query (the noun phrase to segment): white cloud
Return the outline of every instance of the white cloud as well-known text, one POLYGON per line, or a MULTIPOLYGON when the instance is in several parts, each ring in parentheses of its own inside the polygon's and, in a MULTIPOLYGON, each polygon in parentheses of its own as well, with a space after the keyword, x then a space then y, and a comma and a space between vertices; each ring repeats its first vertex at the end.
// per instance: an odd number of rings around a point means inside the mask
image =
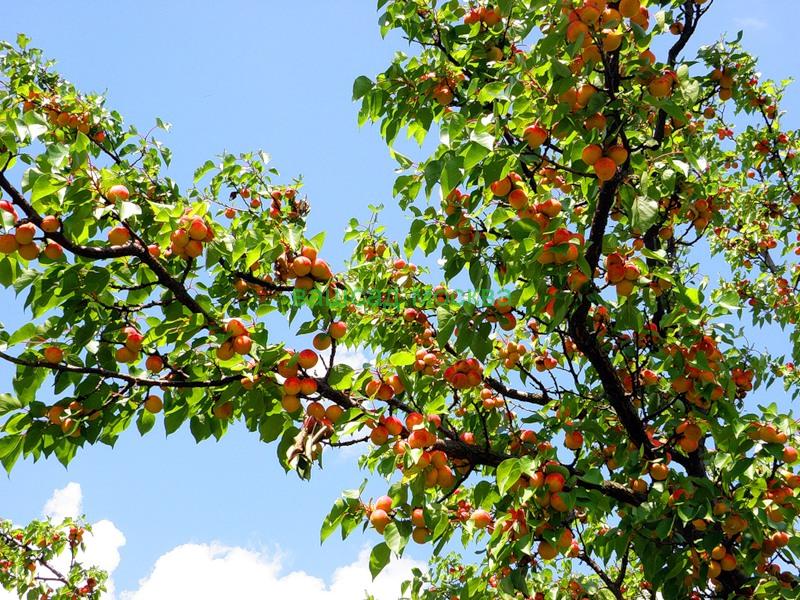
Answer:
POLYGON ((740 18, 735 18, 734 20, 737 26, 743 29, 756 30, 763 30, 767 28, 768 24, 765 20, 752 17, 742 17, 740 18))
POLYGON ((55 490, 52 495, 47 501, 43 509, 43 515, 57 522, 69 517, 75 518, 81 515, 82 501, 82 492, 81 487, 78 483, 70 482, 63 488, 55 490))
MULTIPOLYGON (((363 600, 369 593, 377 600, 397 600, 400 596, 401 584, 410 578, 412 567, 425 568, 423 563, 410 559, 393 560, 373 582, 369 569, 369 549, 363 549, 355 561, 336 569, 328 582, 321 578, 301 570, 285 571, 283 563, 283 554, 279 551, 268 553, 246 548, 211 544, 182 544, 159 557, 149 575, 140 581, 138 589, 121 593, 120 600, 162 600, 168 598, 191 598, 195 600, 240 599, 254 597, 287 600, 363 600)), ((124 534, 109 520, 102 520, 92 524, 92 533, 85 536, 86 550, 78 558, 83 564, 97 566, 109 573, 107 600, 115 599, 113 575, 120 563, 120 549, 126 542, 124 534)), ((75 482, 55 491, 44 505, 43 514, 55 520, 80 516, 82 512, 82 488, 75 482)), ((62 572, 68 570, 68 556, 64 555, 52 564, 62 572)), ((350 354, 348 359, 360 364, 368 361, 362 352, 350 354)), ((14 600, 18 596, 0 589, 0 600, 14 600)))
MULTIPOLYGON (((78 561, 85 566, 96 566, 112 575, 120 562, 120 548, 127 542, 121 531, 110 520, 102 520, 90 525, 93 532, 84 534, 85 550, 78 554, 78 561)), ((44 506, 42 512, 43 516, 50 519, 56 524, 67 518, 76 518, 82 515, 82 489, 78 483, 70 482, 63 488, 55 490, 44 506)), ((51 562, 53 567, 63 573, 69 572, 70 554, 67 551, 51 562)), ((114 579, 108 579, 106 600, 114 600, 114 579)), ((0 589, 0 600, 12 600, 18 596, 0 589)))
POLYGON ((360 600, 371 594, 378 600, 396 600, 400 595, 400 584, 410 577, 411 569, 422 564, 408 559, 395 560, 373 581, 369 572, 369 550, 363 550, 356 561, 335 570, 329 585, 323 580, 303 571, 294 571, 283 574, 280 552, 270 555, 248 549, 211 544, 186 544, 175 548, 158 559, 151 574, 141 581, 138 590, 121 594, 122 600, 161 600, 165 598, 188 597, 198 600, 235 599, 254 597, 287 600, 360 600))
MULTIPOLYGON (((347 365, 356 370, 362 369, 365 364, 373 364, 374 360, 368 357, 362 350, 357 348, 351 349, 338 345, 334 359, 334 364, 342 364, 347 365)), ((315 377, 321 377, 325 375, 326 369, 320 360, 317 365, 308 372, 315 377)), ((324 351, 323 355, 326 361, 330 359, 330 351, 324 351)))

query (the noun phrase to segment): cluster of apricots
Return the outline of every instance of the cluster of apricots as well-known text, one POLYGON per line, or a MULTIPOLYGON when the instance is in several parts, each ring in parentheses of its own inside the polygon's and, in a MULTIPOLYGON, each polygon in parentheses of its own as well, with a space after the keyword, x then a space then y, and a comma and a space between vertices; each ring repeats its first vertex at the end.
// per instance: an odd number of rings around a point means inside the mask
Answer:
POLYGON ((551 219, 556 217, 562 212, 562 204, 558 199, 550 197, 542 202, 532 203, 528 203, 526 197, 526 203, 522 208, 518 209, 517 214, 520 219, 525 219, 533 221, 539 226, 540 230, 544 231, 548 229, 551 219))
POLYGON ((551 370, 557 367, 558 363, 557 359, 551 355, 545 350, 534 357, 533 361, 534 367, 537 372, 543 372, 551 370))
MULTIPOLYGON (((43 97, 39 91, 31 90, 27 99, 22 102, 23 113, 35 110, 40 106, 44 111, 48 121, 51 125, 70 129, 89 135, 92 128, 91 115, 80 107, 70 107, 62 106, 60 101, 56 98, 43 97)), ((105 132, 99 131, 91 137, 100 144, 105 138, 105 132)))
POLYGON ((344 413, 344 409, 336 404, 329 404, 327 407, 318 401, 311 401, 306 408, 306 415, 318 422, 329 427, 340 421, 344 413))
POLYGON ((212 227, 201 217, 188 214, 184 214, 179 221, 179 227, 171 233, 168 255, 184 258, 196 258, 202 255, 204 248, 204 244, 213 241, 214 235, 212 227))
MULTIPOLYGON (((0 236, 0 253, 9 255, 17 252, 21 258, 30 261, 38 258, 41 251, 49 260, 60 260, 63 255, 63 248, 58 244, 52 241, 48 241, 42 251, 35 241, 36 231, 36 226, 30 222, 16 224, 14 233, 7 233, 0 236)), ((60 220, 56 216, 48 215, 43 218, 41 224, 42 231, 49 233, 57 232, 61 226, 60 220)), ((3 201, 9 208, 0 205, 0 209, 5 210, 16 216, 14 209, 7 201, 3 201)))
POLYGON ((510 340, 508 343, 500 345, 498 349, 498 356, 503 362, 504 367, 508 369, 514 368, 522 357, 527 353, 527 348, 521 343, 516 343, 510 340))
POLYGON ((484 314, 486 321, 493 323, 497 323, 503 331, 512 331, 516 327, 517 321, 513 312, 514 307, 505 296, 496 299, 491 307, 487 308, 484 314))
POLYGON ((505 403, 502 397, 495 394, 491 388, 485 387, 481 389, 480 394, 481 404, 484 409, 491 410, 504 407, 505 403))
POLYGON ((377 258, 380 258, 384 256, 387 250, 387 246, 385 242, 381 241, 373 244, 368 244, 363 247, 362 251, 363 257, 365 261, 371 261, 377 258))
MULTIPOLYGON (((383 534, 384 530, 391 521, 399 517, 398 511, 393 510, 393 499, 387 496, 383 496, 378 498, 375 502, 364 506, 367 517, 370 523, 379 534, 383 534)), ((412 538, 416 543, 421 544, 425 543, 430 538, 430 531, 426 526, 424 509, 420 508, 415 508, 410 511, 410 520, 412 527, 412 538)))
MULTIPOLYGON (((413 370, 419 373, 426 375, 433 376, 439 373, 442 360, 440 351, 434 348, 419 348, 415 354, 415 361, 412 365, 413 370)), ((432 335, 424 340, 433 343, 432 335)))
POLYGON ((561 265, 576 261, 584 244, 584 239, 582 234, 570 232, 567 228, 559 228, 550 235, 546 236, 542 249, 537 258, 538 262, 543 265, 548 265, 552 264, 561 265))
POLYGON ((443 211, 445 215, 450 216, 461 213, 465 210, 470 208, 471 196, 456 188, 451 191, 445 198, 443 201, 443 211))
MULTIPOLYGON (((502 179, 491 182, 489 187, 494 196, 506 198, 510 205, 515 208, 524 206, 527 202, 527 196, 524 191, 520 186, 523 178, 517 173, 512 171, 502 179), (524 197, 524 202, 521 203, 514 199, 512 203, 511 192, 519 191, 524 197)), ((519 194, 513 198, 522 198, 519 194)))
POLYGON ((694 200, 691 204, 683 207, 683 217, 692 223, 698 232, 702 232, 709 224, 713 218, 714 214, 725 207, 722 201, 712 197, 694 200))
POLYGON ((457 239, 462 245, 466 245, 474 241, 477 233, 475 228, 469 218, 464 211, 469 208, 470 195, 464 193, 457 189, 453 189, 444 200, 444 212, 448 217, 454 215, 459 215, 458 221, 453 225, 445 223, 442 230, 443 234, 446 239, 457 239))
POLYGON ((280 255, 276 262, 276 269, 281 280, 294 279, 294 288, 302 290, 312 290, 317 282, 328 282, 333 276, 332 271, 327 263, 318 257, 318 253, 316 249, 310 246, 303 246, 297 255, 285 254, 280 255))
MULTIPOLYGON (((683 355, 685 362, 684 373, 673 378, 671 384, 672 390, 679 394, 683 394, 690 403, 704 410, 708 409, 711 401, 719 400, 724 394, 724 389, 718 380, 721 369, 721 362, 724 358, 714 339, 705 334, 701 339, 688 348, 673 346, 667 347, 670 353, 679 353, 683 355), (693 367, 701 354, 707 368, 693 367)), ((753 372, 739 369, 734 376, 734 382, 737 387, 737 392, 742 394, 752 389, 752 380, 753 372)))
POLYGON ((699 443, 703 436, 702 429, 695 423, 688 419, 681 422, 678 426, 675 431, 678 446, 687 454, 695 451, 699 448, 699 443))
POLYGON ((458 83, 464 79, 463 73, 449 74, 443 77, 434 72, 428 72, 419 77, 419 81, 422 85, 432 80, 433 86, 426 89, 425 93, 433 97, 436 102, 442 106, 448 107, 452 104, 455 98, 454 90, 457 89, 458 83))
POLYGON ((446 368, 443 375, 446 381, 454 388, 458 390, 469 389, 479 386, 483 380, 483 368, 477 359, 471 358, 459 360, 446 368))
POLYGON ((731 68, 724 67, 726 68, 716 68, 711 72, 710 77, 712 80, 718 82, 720 88, 719 91, 719 98, 723 101, 729 100, 732 96, 735 83, 734 76, 731 68))
POLYGON ((464 24, 471 25, 477 23, 481 23, 491 28, 501 22, 502 18, 502 14, 499 7, 495 7, 491 5, 486 6, 478 6, 470 9, 464 17, 463 20, 464 24))
POLYGON ((115 361, 122 363, 132 363, 139 360, 143 342, 144 336, 136 327, 129 325, 122 329, 121 333, 123 337, 122 346, 115 351, 115 361))
POLYGON ((627 296, 632 293, 636 283, 641 276, 641 272, 638 266, 632 261, 626 260, 625 256, 618 252, 613 252, 608 255, 605 262, 606 274, 606 279, 609 284, 615 285, 618 296, 627 296))
MULTIPOLYGON (((452 488, 455 484, 455 474, 449 463, 447 454, 440 450, 424 450, 417 460, 408 467, 403 460, 398 460, 397 467, 403 471, 405 478, 421 478, 426 488, 438 487, 445 490, 452 488)), ((435 436, 423 429, 418 429, 410 432, 407 444, 411 447, 415 434, 421 437, 420 431, 425 431, 429 440, 435 441, 435 436)))
POLYGON ((229 360, 236 355, 245 355, 249 353, 252 347, 252 340, 249 335, 249 331, 240 319, 231 319, 226 323, 225 332, 230 336, 216 349, 216 355, 219 360, 229 360))
POLYGON ((406 390, 399 376, 394 374, 384 379, 374 378, 365 384, 365 392, 368 397, 384 401, 388 401, 406 390))
POLYGON ((80 418, 87 418, 90 420, 95 420, 101 416, 101 412, 97 410, 92 411, 86 410, 80 401, 73 400, 65 404, 55 404, 49 407, 45 415, 49 424, 58 426, 64 435, 75 437, 80 436, 80 418))
POLYGON ((592 167, 597 177, 602 183, 611 180, 617 172, 617 168, 623 165, 626 161, 628 157, 628 152, 625 147, 619 144, 615 144, 608 147, 604 150, 599 144, 590 144, 583 149, 581 156, 583 162, 592 167))
POLYGON ((640 4, 639 0, 622 0, 616 8, 608 6, 607 0, 586 0, 576 7, 571 1, 563 4, 562 11, 568 16, 568 24, 566 30, 566 39, 571 44, 582 40, 582 50, 581 58, 584 63, 594 63, 602 61, 602 53, 613 52, 621 47, 625 34, 620 28, 625 17, 643 29, 649 28, 649 11, 640 4))

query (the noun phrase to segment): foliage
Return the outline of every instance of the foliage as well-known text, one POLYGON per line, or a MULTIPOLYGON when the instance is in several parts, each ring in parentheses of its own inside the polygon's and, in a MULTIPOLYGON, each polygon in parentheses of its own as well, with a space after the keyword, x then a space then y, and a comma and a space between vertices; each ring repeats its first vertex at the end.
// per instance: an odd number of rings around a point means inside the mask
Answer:
POLYGON ((220 157, 201 166, 187 191, 162 174, 171 154, 158 140, 124 124, 99 96, 80 94, 25 44, 3 46, 0 135, 6 235, 0 237, 0 283, 24 296, 31 323, 0 334, 0 357, 17 365, 13 396, 3 396, 0 458, 8 470, 20 456, 55 456, 66 464, 86 443, 111 443, 134 422, 143 435, 162 417, 167 434, 187 424, 197 440, 222 436, 234 418, 277 447, 280 463, 308 478, 325 451, 360 443, 363 467, 390 480, 386 497, 363 501, 363 489, 346 492, 323 522, 322 538, 370 523, 385 539, 371 552, 370 567, 375 575, 411 541, 431 544, 437 557, 458 541, 481 551, 478 565, 444 555, 406 586, 410 598, 655 597, 796 597, 796 424, 775 406, 754 406, 753 393, 781 383, 793 399, 799 390, 794 364, 746 343, 749 327, 782 328, 797 360, 798 207, 797 132, 780 130, 782 85, 759 79, 754 61, 735 38, 701 48, 691 60, 681 56, 714 1, 499 0, 494 6, 425 0, 381 0, 381 31, 399 30, 420 48, 414 56, 398 54, 384 74, 354 82, 361 123, 375 121, 402 169, 392 191, 413 222, 402 245, 386 239, 377 213, 364 225, 353 219, 344 239, 357 246, 348 269, 334 275, 321 257, 323 235, 309 238, 304 221, 310 207, 298 181, 282 186, 264 153, 220 157), (266 323, 271 313, 305 320, 294 333, 315 333, 314 350, 293 351, 270 338, 266 323), (334 361, 340 344, 373 350, 376 363, 357 370, 334 361), (439 136, 431 154, 418 162, 392 148, 402 133, 419 142, 439 136), (407 261, 435 254, 442 260, 440 274, 407 261), (52 384, 56 401, 44 401, 43 384, 52 384))

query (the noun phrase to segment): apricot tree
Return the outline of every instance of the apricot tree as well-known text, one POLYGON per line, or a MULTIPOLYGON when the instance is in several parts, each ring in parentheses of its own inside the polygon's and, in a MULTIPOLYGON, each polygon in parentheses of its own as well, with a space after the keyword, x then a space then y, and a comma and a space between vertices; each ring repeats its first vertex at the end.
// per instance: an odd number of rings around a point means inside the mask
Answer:
MULTIPOLYGON (((370 526, 385 538, 370 555, 375 574, 412 541, 433 547, 431 566, 405 587, 414 599, 796 597, 798 486, 795 421, 775 405, 759 405, 759 390, 794 398, 800 388, 792 361, 746 342, 745 333, 761 327, 780 328, 796 361, 798 303, 798 134, 780 129, 782 85, 759 79, 754 60, 735 39, 688 51, 714 0, 498 0, 494 5, 426 0, 380 0, 381 30, 399 29, 418 51, 398 56, 383 74, 354 82, 362 122, 375 121, 401 168, 392 193, 412 223, 403 243, 387 239, 376 215, 364 224, 353 219, 344 239, 356 245, 349 267, 335 274, 321 256, 324 235, 311 236, 304 225, 310 206, 297 183, 282 184, 262 153, 220 157, 201 166, 188 190, 162 174, 170 151, 105 108, 101 96, 80 93, 22 40, 2 47, 0 103, 0 187, 3 191, 0 284, 24 295, 30 323, 1 335, 0 358, 16 365, 12 394, 1 397, 0 459, 8 470, 20 456, 55 456, 66 464, 85 444, 110 443, 134 423, 143 435, 161 420, 168 434, 187 424, 196 440, 222 436, 235 419, 276 448, 281 464, 307 478, 323 455, 345 444, 362 446, 361 466, 389 480, 386 495, 371 501, 361 490, 346 492, 323 521, 322 537, 370 526), (270 338, 265 322, 270 312, 305 321, 288 334, 314 334, 313 349, 291 348, 270 338), (421 143, 433 132, 440 140, 429 157, 409 158, 392 147, 402 132, 421 143), (335 361, 340 346, 368 348, 377 358, 360 370, 335 361), (447 553, 458 539, 481 554, 477 565, 447 553)), ((0 529, 0 583, 52 597, 97 596, 103 578, 78 566, 56 586, 43 571, 54 536, 37 525, 0 529)))

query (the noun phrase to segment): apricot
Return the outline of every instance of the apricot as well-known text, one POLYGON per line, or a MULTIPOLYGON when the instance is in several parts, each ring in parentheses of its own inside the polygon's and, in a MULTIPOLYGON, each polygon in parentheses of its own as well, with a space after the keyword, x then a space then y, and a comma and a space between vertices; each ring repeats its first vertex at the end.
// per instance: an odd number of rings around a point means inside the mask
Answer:
POLYGON ((123 201, 128 199, 130 194, 126 186, 120 184, 116 184, 109 189, 106 195, 108 199, 114 202, 119 201, 117 200, 123 201))
POLYGON ((163 407, 163 403, 162 399, 155 395, 151 395, 147 397, 144 403, 144 409, 149 412, 153 414, 157 414, 161 411, 163 407))

